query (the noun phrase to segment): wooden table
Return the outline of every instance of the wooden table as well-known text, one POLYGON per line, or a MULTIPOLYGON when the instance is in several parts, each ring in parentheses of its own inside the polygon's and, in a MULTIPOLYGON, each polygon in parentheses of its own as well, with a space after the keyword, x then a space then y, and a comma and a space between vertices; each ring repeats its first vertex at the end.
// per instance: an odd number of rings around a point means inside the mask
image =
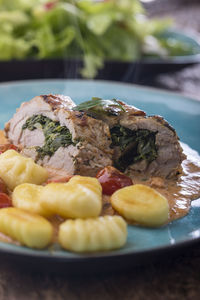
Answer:
MULTIPOLYGON (((140 265, 124 271, 115 271, 114 273, 94 274, 87 275, 53 274, 46 272, 35 272, 20 267, 6 261, 0 262, 0 300, 36 300, 40 299, 45 300, 76 300, 110 300, 108 299, 131 300, 168 300, 172 299, 191 300, 200 299, 200 242, 191 248, 186 248, 171 257, 161 256, 158 261, 154 263, 150 261, 144 265, 140 265)), ((181 1, 187 3, 186 6, 178 6, 174 9, 175 2, 171 0, 171 11, 167 9, 168 5, 156 9, 152 4, 149 10, 152 15, 170 15, 168 14, 176 15, 176 22, 177 26, 185 26, 191 29, 191 23, 195 31, 200 31, 200 20, 200 3, 197 1, 189 6, 190 1, 181 1)), ((165 88, 177 90, 194 95, 200 93, 200 67, 195 67, 190 70, 186 70, 178 74, 173 74, 173 77, 165 75, 161 81, 165 82, 165 88), (190 82, 189 86, 181 81, 190 82)), ((176 3, 180 4, 180 0, 176 3)), ((162 3, 167 2, 163 0, 162 3)))
POLYGON ((158 299, 169 300, 171 299, 176 300, 182 299, 187 300, 198 300, 200 295, 200 243, 192 249, 188 248, 172 257, 162 257, 158 262, 154 263, 150 262, 144 266, 139 266, 128 270, 111 273, 84 275, 56 274, 42 273, 38 272, 34 273, 30 270, 25 270, 14 266, 1 263, 0 272, 0 300, 36 300, 40 299, 49 300, 101 300, 119 299, 132 300, 154 300, 158 299))

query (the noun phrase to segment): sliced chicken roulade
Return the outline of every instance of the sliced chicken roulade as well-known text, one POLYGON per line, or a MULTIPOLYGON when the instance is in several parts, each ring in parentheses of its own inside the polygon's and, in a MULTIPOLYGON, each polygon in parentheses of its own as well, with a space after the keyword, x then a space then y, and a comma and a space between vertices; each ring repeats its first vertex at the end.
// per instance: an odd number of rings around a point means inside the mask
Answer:
POLYGON ((118 100, 103 100, 99 98, 94 98, 93 100, 83 103, 72 109, 86 112, 90 116, 97 119, 102 120, 109 125, 112 141, 111 148, 114 150, 113 161, 114 166, 121 170, 130 174, 140 174, 154 176, 171 177, 177 174, 181 171, 181 162, 185 157, 182 152, 178 137, 175 130, 160 116, 147 116, 145 112, 118 100))
POLYGON ((57 95, 42 95, 34 98, 28 102, 22 104, 13 117, 5 126, 6 135, 10 142, 22 149, 22 154, 33 158, 39 165, 66 170, 68 174, 77 174, 91 176, 95 176, 98 170, 108 165, 112 165, 112 156, 113 152, 110 147, 111 143, 110 131, 108 125, 102 121, 92 118, 81 112, 71 110, 75 105, 73 101, 68 97, 57 95))

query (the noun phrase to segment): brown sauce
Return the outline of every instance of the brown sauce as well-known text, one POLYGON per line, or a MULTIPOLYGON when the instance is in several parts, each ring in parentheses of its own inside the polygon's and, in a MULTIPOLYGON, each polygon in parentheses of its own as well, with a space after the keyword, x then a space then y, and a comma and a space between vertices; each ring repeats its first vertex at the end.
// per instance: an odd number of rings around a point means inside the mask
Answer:
MULTIPOLYGON (((190 211, 191 201, 200 197, 200 157, 197 152, 193 150, 188 146, 186 144, 182 144, 182 147, 187 157, 182 163, 182 174, 178 178, 174 179, 163 179, 158 177, 154 177, 147 179, 142 176, 134 177, 134 183, 138 183, 143 184, 150 186, 154 188, 168 199, 170 211, 169 218, 169 222, 184 216, 190 211)), ((112 215, 116 214, 112 207, 110 203, 110 196, 103 195, 103 204, 102 215, 112 215)), ((64 220, 58 216, 54 216, 50 220, 54 227, 54 235, 53 242, 57 242, 57 232, 59 226, 64 220)), ((19 245, 19 243, 4 235, 0 232, 0 241, 17 245, 19 245)), ((58 176, 57 170, 51 170, 53 174, 50 174, 50 177, 53 178, 58 176)), ((61 171, 60 176, 66 175, 66 172, 61 171)), ((1 141, 1 135, 0 138, 1 141)))
MULTIPOLYGON (((134 183, 138 183, 143 184, 150 186, 155 189, 163 195, 168 199, 169 207, 170 211, 169 216, 169 222, 184 216, 190 211, 191 201, 200 197, 200 157, 197 152, 192 150, 188 145, 181 143, 183 150, 187 157, 182 163, 182 174, 178 178, 168 179, 163 179, 158 177, 154 177, 147 179, 142 176, 133 177, 134 183)), ((109 201, 110 197, 104 195, 103 200, 103 211, 102 215, 108 214, 111 215, 115 214, 114 210, 113 210, 109 201)))

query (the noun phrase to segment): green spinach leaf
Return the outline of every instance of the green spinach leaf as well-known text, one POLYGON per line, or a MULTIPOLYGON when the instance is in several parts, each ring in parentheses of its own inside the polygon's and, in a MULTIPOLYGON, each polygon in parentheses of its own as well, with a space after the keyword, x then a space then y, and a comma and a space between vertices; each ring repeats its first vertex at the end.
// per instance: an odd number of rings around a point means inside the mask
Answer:
POLYGON ((157 158, 157 148, 155 144, 155 139, 156 133, 150 131, 146 129, 141 129, 134 131, 119 125, 111 128, 112 147, 119 146, 121 151, 121 155, 115 162, 115 166, 123 172, 129 165, 137 162, 143 160, 150 162, 157 158))
POLYGON ((37 160, 42 159, 47 155, 51 157, 58 149, 60 147, 64 147, 68 145, 74 145, 78 142, 73 142, 72 140, 72 136, 69 130, 66 126, 61 126, 59 122, 58 121, 54 121, 47 117, 42 115, 33 115, 32 117, 28 118, 22 128, 23 130, 28 129, 32 131, 38 128, 41 128, 44 134, 45 140, 44 145, 41 147, 37 146, 36 148, 37 154, 38 152, 37 160))

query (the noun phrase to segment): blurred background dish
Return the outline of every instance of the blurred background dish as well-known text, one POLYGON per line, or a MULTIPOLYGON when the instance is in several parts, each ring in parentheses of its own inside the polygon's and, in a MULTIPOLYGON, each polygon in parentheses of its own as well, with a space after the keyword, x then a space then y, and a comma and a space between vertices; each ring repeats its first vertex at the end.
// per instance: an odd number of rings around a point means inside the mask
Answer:
POLYGON ((163 14, 163 9, 171 7, 171 12, 180 12, 180 7, 185 7, 185 14, 195 1, 178 0, 170 1, 156 0, 152 1, 142 0, 143 4, 138 0, 119 0, 99 1, 41 0, 33 0, 29 1, 19 0, 1 0, 0 5, 0 66, 1 70, 0 81, 43 78, 89 78, 130 82, 149 85, 156 85, 157 78, 160 74, 179 71, 187 67, 196 66, 200 61, 200 45, 198 41, 198 35, 191 37, 191 33, 185 34, 181 30, 177 31, 171 28, 177 27, 176 17, 170 18, 171 14, 163 14))
MULTIPOLYGON (((99 69, 94 79, 99 79, 116 81, 129 82, 140 84, 148 84, 154 78, 160 74, 179 71, 190 66, 194 66, 200 62, 200 44, 193 38, 179 32, 169 30, 171 31, 165 31, 162 35, 165 41, 169 40, 178 42, 179 41, 183 42, 191 50, 191 54, 169 56, 165 58, 157 57, 144 57, 139 60, 131 62, 112 60, 105 60, 103 68, 99 69)), ((22 80, 27 79, 62 78, 84 78, 80 71, 85 67, 82 59, 74 58, 50 58, 42 59, 28 58, 26 59, 10 60, 0 61, 0 67, 1 71, 0 76, 0 81, 22 80)))

